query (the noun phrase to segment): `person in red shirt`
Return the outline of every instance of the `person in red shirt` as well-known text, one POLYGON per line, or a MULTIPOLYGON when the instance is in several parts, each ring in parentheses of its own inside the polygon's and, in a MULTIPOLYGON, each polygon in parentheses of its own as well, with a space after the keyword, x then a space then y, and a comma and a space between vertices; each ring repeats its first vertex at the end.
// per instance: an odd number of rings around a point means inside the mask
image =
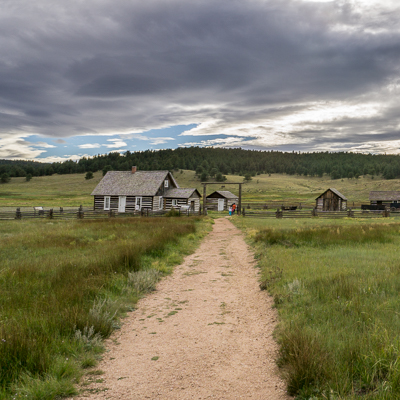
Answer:
POLYGON ((234 203, 233 202, 232 209, 232 215, 236 214, 235 213, 236 208, 236 204, 234 203))

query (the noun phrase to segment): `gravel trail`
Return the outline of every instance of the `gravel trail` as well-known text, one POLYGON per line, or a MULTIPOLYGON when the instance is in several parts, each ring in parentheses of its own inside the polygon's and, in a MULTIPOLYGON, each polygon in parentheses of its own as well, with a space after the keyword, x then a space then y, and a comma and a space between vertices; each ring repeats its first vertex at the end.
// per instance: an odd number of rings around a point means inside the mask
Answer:
POLYGON ((107 348, 102 361, 96 368, 105 371, 101 376, 86 376, 80 396, 74 399, 125 399, 129 400, 144 399, 247 399, 280 400, 289 399, 275 363, 278 347, 271 336, 278 316, 272 306, 272 299, 264 290, 260 292, 253 254, 244 241, 242 233, 226 218, 216 219, 212 230, 203 241, 197 251, 185 259, 184 263, 176 267, 173 274, 162 280, 157 286, 157 290, 139 301, 137 309, 124 319, 122 329, 115 332, 106 344, 107 348))

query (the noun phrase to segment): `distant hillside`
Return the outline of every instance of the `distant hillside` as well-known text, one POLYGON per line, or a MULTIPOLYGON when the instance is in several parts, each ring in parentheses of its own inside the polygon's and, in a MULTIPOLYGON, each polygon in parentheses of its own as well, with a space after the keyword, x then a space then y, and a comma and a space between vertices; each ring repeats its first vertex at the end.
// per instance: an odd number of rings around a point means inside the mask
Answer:
POLYGON ((139 170, 174 170, 183 169, 196 171, 197 175, 206 179, 210 177, 214 178, 219 173, 223 175, 234 174, 243 176, 250 175, 280 173, 303 176, 316 176, 321 177, 327 174, 333 179, 346 178, 357 178, 362 175, 379 175, 386 179, 400 178, 400 156, 394 155, 383 155, 361 154, 343 152, 335 153, 324 152, 320 153, 288 153, 272 151, 257 151, 237 149, 209 148, 192 147, 154 151, 150 150, 137 152, 128 151, 122 155, 116 152, 87 158, 83 158, 76 162, 68 161, 49 164, 43 164, 35 162, 12 161, 0 160, 0 173, 7 173, 11 176, 23 176, 28 173, 35 175, 67 174, 113 170, 128 170, 133 166, 137 166, 139 170))

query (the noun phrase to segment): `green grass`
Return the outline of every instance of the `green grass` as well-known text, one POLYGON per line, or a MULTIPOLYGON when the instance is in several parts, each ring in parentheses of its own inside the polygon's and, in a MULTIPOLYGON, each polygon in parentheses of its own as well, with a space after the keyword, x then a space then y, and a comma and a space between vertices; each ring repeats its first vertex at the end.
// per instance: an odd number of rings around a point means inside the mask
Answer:
POLYGON ((236 217, 235 222, 247 232, 249 239, 255 247, 262 275, 260 287, 269 291, 279 312, 280 322, 275 334, 280 346, 279 364, 286 379, 288 390, 299 399, 391 399, 400 398, 400 273, 400 224, 393 221, 372 220, 368 222, 355 220, 327 221, 277 221, 241 219, 236 217))
MULTIPOLYGON (((251 181, 243 184, 242 188, 243 204, 253 201, 270 203, 274 202, 299 203, 310 205, 314 205, 316 197, 326 190, 331 187, 335 188, 347 197, 349 201, 349 207, 354 201, 357 205, 362 202, 369 202, 369 192, 373 190, 398 190, 400 180, 396 179, 392 180, 385 180, 379 177, 372 179, 369 175, 360 177, 359 179, 343 179, 333 180, 328 176, 311 178, 302 176, 281 174, 261 174, 253 177, 251 181)), ((195 176, 194 172, 185 170, 181 173, 176 171, 174 174, 181 187, 196 187, 203 195, 203 187, 201 183, 195 176)), ((237 194, 238 190, 236 186, 222 184, 212 185, 207 187, 207 194, 220 189, 225 185, 224 190, 229 190, 237 194)), ((233 175, 227 175, 227 182, 243 182, 243 176, 233 175)))
MULTIPOLYGON (((327 175, 321 178, 315 177, 313 178, 295 175, 275 174, 270 175, 264 174, 253 177, 251 181, 242 185, 243 204, 253 201, 270 203, 279 202, 311 205, 315 204, 315 198, 330 187, 334 187, 349 199, 349 207, 354 203, 369 202, 369 192, 373 190, 398 190, 400 179, 387 180, 377 177, 373 180, 369 175, 358 179, 344 179, 332 180, 327 175)), ((95 172, 94 179, 86 180, 84 174, 59 175, 35 177, 27 183, 25 178, 12 178, 10 183, 0 185, 0 206, 21 207, 44 206, 48 208, 66 207, 93 206, 93 200, 90 194, 101 179, 103 173, 95 172)), ((195 171, 183 170, 173 172, 176 179, 181 187, 197 188, 203 196, 203 187, 200 181, 195 175, 195 171)), ((221 184, 207 186, 207 195, 216 190, 229 190, 238 195, 238 186, 221 184)), ((233 175, 227 175, 227 182, 243 182, 243 176, 233 175)))
POLYGON ((48 208, 66 207, 70 206, 79 207, 79 205, 88 206, 93 206, 93 199, 90 195, 93 190, 102 178, 102 172, 96 172, 93 179, 86 180, 84 174, 59 175, 55 174, 51 176, 33 177, 31 181, 27 182, 25 178, 12 178, 9 184, 0 184, 0 206, 24 207, 27 206, 44 206, 48 208))
POLYGON ((85 369, 95 366, 102 351, 102 340, 119 326, 119 317, 132 310, 136 302, 144 293, 154 290, 156 282, 193 250, 210 225, 207 219, 193 218, 163 218, 135 219, 128 218, 121 220, 70 221, 19 221, 3 222, 0 226, 0 330, 0 399, 18 398, 39 399, 50 399, 74 394, 74 386, 85 369))

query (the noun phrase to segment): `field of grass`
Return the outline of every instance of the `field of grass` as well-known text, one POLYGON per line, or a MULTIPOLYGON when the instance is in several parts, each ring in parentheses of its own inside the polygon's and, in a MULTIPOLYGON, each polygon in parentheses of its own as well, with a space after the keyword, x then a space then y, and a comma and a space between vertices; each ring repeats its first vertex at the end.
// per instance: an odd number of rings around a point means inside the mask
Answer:
MULTIPOLYGON (((349 205, 369 202, 369 191, 374 190, 400 190, 400 179, 386 180, 380 178, 367 176, 356 179, 331 180, 328 176, 311 178, 302 176, 293 176, 281 174, 264 175, 253 176, 252 181, 242 184, 243 203, 253 201, 270 203, 274 202, 313 205, 316 197, 330 187, 334 187, 349 199, 349 205)), ((77 207, 81 204, 86 207, 93 207, 93 200, 90 194, 102 177, 102 172, 96 172, 92 180, 85 180, 85 174, 58 175, 39 177, 35 177, 27 183, 25 178, 12 178, 10 183, 0 185, 0 206, 20 207, 29 206, 44 206, 48 208, 66 207, 70 206, 77 207)), ((181 187, 195 187, 203 194, 203 187, 200 181, 195 175, 194 171, 182 170, 184 171, 174 171, 174 175, 181 187)), ((229 190, 238 195, 238 186, 221 184, 207 186, 207 194, 220 189, 229 190)), ((227 175, 227 182, 243 182, 243 176, 227 175)))
POLYGON ((235 218, 235 223, 246 232, 256 251, 262 275, 260 287, 269 291, 279 312, 280 322, 276 335, 280 348, 279 364, 287 381, 289 392, 299 399, 400 399, 400 296, 400 225, 391 219, 362 221, 356 220, 262 220, 235 218))
MULTIPOLYGON (((273 202, 296 203, 315 205, 315 199, 323 192, 331 187, 335 188, 348 198, 350 207, 353 202, 357 204, 362 202, 369 203, 369 192, 375 190, 400 190, 400 179, 387 180, 377 177, 373 179, 369 176, 363 176, 358 179, 344 179, 332 180, 328 175, 321 178, 317 177, 312 178, 308 177, 294 175, 276 174, 269 175, 264 174, 253 177, 251 181, 242 185, 243 205, 248 201, 264 202, 269 203, 273 202)), ((203 194, 201 182, 195 176, 194 171, 183 171, 183 173, 175 172, 174 175, 182 187, 195 187, 203 194)), ((235 175, 227 175, 227 182, 243 182, 243 177, 235 175)), ((224 183, 207 187, 207 195, 216 190, 220 190, 224 185, 224 183)), ((226 185, 222 190, 229 190, 237 194, 238 192, 237 186, 231 185, 226 185)))
MULTIPOLYGON (((207 225, 206 220, 161 218, 157 219, 124 219, 101 221, 1 221, 0 232, 0 400, 11 398, 45 399, 74 393, 73 383, 78 380, 84 369, 95 364, 101 350, 101 339, 117 326, 119 314, 130 311, 141 294, 152 289, 161 275, 169 272, 172 265, 180 261, 182 254, 193 248, 207 225)), ((276 333, 281 349, 279 363, 286 376, 290 392, 302 399, 387 399, 400 398, 400 297, 400 225, 390 218, 362 221, 356 219, 330 220, 309 219, 295 220, 262 220, 234 217, 235 223, 246 231, 257 252, 262 273, 262 286, 274 296, 281 322, 276 333)), ((332 186, 349 198, 349 204, 367 202, 370 190, 399 190, 400 181, 366 177, 358 179, 332 180, 328 177, 314 178, 273 174, 257 176, 243 186, 243 205, 246 201, 314 204, 316 196, 332 186)), ((102 177, 99 171, 92 180, 85 180, 85 174, 34 177, 29 183, 23 178, 13 178, 10 183, 0 185, 0 207, 46 206, 46 208, 92 206, 93 201, 90 194, 102 177)), ((197 187, 202 195, 202 185, 192 171, 175 171, 174 175, 181 187, 197 187)), ((219 189, 237 191, 237 187, 221 184, 208 187, 207 194, 219 189)), ((228 182, 242 182, 244 177, 228 175, 228 182)))
POLYGON ((0 206, 24 207, 25 206, 44 206, 47 208, 52 208, 72 206, 78 207, 82 204, 84 206, 93 206, 93 199, 90 195, 93 190, 102 178, 102 172, 96 172, 93 179, 89 180, 85 180, 85 174, 59 175, 55 174, 51 176, 34 177, 28 182, 23 178, 11 178, 11 182, 4 184, 0 184, 0 206))
POLYGON ((52 399, 75 393, 74 385, 87 368, 95 365, 102 350, 102 338, 107 337, 119 325, 119 317, 132 310, 139 297, 153 289, 161 276, 170 272, 173 266, 182 261, 183 256, 193 251, 200 239, 210 227, 210 220, 198 218, 169 218, 165 217, 84 221, 13 221, 0 223, 0 257, 2 261, 0 272, 0 399, 52 399))

